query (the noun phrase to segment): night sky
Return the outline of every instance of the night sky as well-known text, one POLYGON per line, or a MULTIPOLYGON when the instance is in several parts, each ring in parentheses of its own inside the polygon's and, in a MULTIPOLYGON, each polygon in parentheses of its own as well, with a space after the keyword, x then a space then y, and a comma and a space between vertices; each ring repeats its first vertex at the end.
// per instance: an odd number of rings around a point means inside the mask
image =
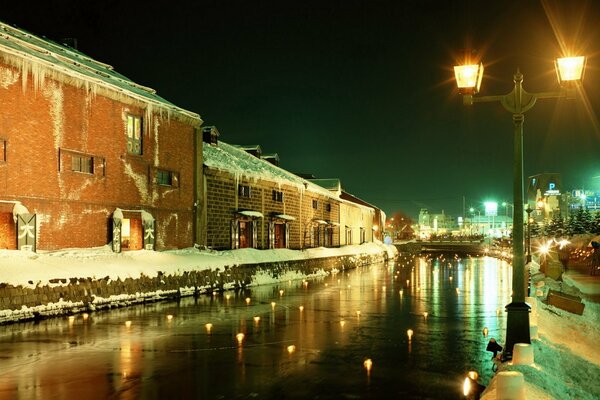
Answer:
POLYGON ((525 176, 549 171, 563 173, 563 189, 600 187, 600 1, 444 1, 440 0, 388 1, 204 1, 19 1, 0 7, 0 20, 58 41, 66 37, 77 37, 79 50, 111 66, 134 81, 156 89, 158 94, 179 106, 200 114, 207 125, 217 125, 223 141, 234 144, 260 144, 264 153, 278 152, 282 167, 294 172, 310 173, 319 178, 339 177, 345 190, 383 208, 387 214, 400 210, 415 217, 422 206, 433 212, 463 214, 463 196, 467 208, 491 199, 512 202, 513 131, 511 115, 496 102, 465 107, 455 89, 452 67, 467 49, 477 50, 486 67, 481 94, 506 94, 512 90, 512 76, 518 66, 524 74, 524 89, 535 92, 559 89, 552 59, 562 54, 561 47, 588 57, 583 98, 576 100, 542 100, 524 116, 525 176))

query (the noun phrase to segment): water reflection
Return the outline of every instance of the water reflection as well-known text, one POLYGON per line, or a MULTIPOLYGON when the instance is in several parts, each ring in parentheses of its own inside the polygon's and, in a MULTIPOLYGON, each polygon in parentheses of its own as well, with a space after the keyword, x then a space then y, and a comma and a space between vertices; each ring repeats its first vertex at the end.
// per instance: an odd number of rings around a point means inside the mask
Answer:
POLYGON ((465 371, 477 370, 485 381, 491 376, 491 356, 484 351, 488 338, 481 333, 486 326, 490 336, 503 341, 504 314, 495 312, 510 302, 510 268, 503 262, 490 258, 463 258, 456 256, 401 257, 396 264, 369 266, 317 279, 290 281, 275 285, 185 299, 179 302, 150 304, 60 319, 1 327, 0 350, 5 357, 1 360, 0 393, 12 398, 17 392, 21 398, 49 397, 106 398, 227 398, 238 397, 281 398, 398 397, 411 398, 430 397, 459 398, 465 371))

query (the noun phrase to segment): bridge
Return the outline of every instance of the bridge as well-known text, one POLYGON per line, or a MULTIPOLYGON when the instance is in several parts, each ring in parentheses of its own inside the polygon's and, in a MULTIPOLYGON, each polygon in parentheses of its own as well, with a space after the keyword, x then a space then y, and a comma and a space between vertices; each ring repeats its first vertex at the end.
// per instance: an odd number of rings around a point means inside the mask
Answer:
POLYGON ((426 252, 429 253, 447 253, 470 254, 479 254, 483 252, 485 245, 482 241, 450 241, 446 240, 444 241, 418 241, 403 243, 394 243, 399 252, 418 253, 426 252))

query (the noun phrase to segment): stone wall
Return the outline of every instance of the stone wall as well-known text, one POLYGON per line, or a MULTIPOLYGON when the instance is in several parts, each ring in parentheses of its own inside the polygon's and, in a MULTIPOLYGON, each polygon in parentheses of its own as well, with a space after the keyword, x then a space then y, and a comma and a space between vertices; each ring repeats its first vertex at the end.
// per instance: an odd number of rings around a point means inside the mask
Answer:
POLYGON ((207 227, 207 246, 219 250, 231 248, 231 222, 236 216, 235 212, 239 210, 249 210, 262 212, 264 218, 255 220, 258 224, 257 239, 257 248, 263 249, 268 248, 268 224, 270 216, 274 214, 284 214, 292 216, 296 219, 289 222, 290 232, 289 249, 300 249, 318 246, 311 238, 311 232, 315 220, 322 220, 334 223, 330 228, 333 233, 331 247, 336 247, 340 245, 339 224, 340 205, 338 200, 319 193, 299 189, 291 185, 281 184, 262 180, 256 181, 240 178, 236 181, 230 174, 205 167, 204 172, 206 191, 207 227), (239 185, 249 186, 251 191, 250 197, 239 196, 238 189, 239 185), (279 202, 273 200, 273 190, 283 191, 283 201, 279 202), (313 209, 313 200, 317 200, 317 208, 313 209))
POLYGON ((101 309, 200 294, 252 286, 255 275, 265 275, 272 276, 273 282, 285 280, 286 273, 300 273, 305 276, 355 268, 387 260, 387 253, 383 252, 376 255, 363 254, 278 262, 227 266, 223 269, 191 271, 178 275, 167 275, 159 272, 155 277, 143 276, 137 279, 111 280, 107 277, 99 279, 85 278, 59 278, 51 280, 50 285, 40 286, 33 288, 0 284, 0 324, 101 309))

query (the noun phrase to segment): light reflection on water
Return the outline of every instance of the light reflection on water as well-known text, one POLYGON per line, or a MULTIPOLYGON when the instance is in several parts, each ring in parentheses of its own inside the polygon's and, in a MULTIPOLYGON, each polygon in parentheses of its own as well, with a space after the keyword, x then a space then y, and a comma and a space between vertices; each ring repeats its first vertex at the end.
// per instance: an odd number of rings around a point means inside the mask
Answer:
POLYGON ((163 398, 168 397, 191 398, 331 398, 350 397, 373 398, 459 398, 464 373, 470 370, 478 371, 484 384, 492 375, 491 353, 484 352, 490 336, 502 342, 506 316, 495 312, 510 302, 510 269, 504 262, 490 258, 446 257, 402 258, 395 264, 369 266, 307 281, 301 280, 231 292, 183 299, 179 302, 157 303, 91 314, 85 320, 81 315, 70 321, 66 318, 0 327, 0 351, 5 357, 1 360, 0 395, 19 393, 20 398, 64 397, 95 398, 163 398), (483 327, 489 328, 488 338, 482 335, 483 327), (410 341, 407 335, 409 328, 414 332, 410 341), (370 360, 368 371, 364 363, 370 360))

